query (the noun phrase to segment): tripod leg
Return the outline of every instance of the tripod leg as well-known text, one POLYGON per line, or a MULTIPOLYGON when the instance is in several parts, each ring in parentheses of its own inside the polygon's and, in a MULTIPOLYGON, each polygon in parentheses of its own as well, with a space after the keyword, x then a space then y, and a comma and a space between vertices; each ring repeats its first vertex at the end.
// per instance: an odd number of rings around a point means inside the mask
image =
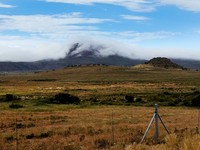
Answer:
POLYGON ((156 128, 155 133, 155 143, 157 144, 158 143, 159 133, 158 120, 159 120, 158 113, 156 113, 155 118, 155 130, 156 128))
POLYGON ((147 128, 143 137, 141 141, 141 144, 143 142, 151 126, 154 119, 156 115, 156 114, 155 112, 147 128))
POLYGON ((168 134, 169 134, 169 131, 165 125, 159 114, 158 115, 158 116, 165 129, 168 134))

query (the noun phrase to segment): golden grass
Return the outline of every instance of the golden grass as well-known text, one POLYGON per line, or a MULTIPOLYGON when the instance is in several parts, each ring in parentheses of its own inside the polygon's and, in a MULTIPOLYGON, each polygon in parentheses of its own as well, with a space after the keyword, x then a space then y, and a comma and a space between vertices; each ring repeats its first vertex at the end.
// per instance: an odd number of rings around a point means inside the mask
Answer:
POLYGON ((10 74, 0 76, 0 95, 4 95, 8 93, 20 95, 25 107, 18 110, 13 110, 9 109, 9 103, 0 103, 0 146, 2 150, 16 149, 16 136, 15 127, 17 118, 19 145, 19 149, 27 150, 72 149, 80 149, 89 150, 102 148, 116 150, 127 149, 125 150, 138 149, 192 149, 199 148, 199 136, 196 129, 198 122, 198 110, 193 108, 173 107, 160 107, 159 112, 171 134, 167 136, 165 131, 161 124, 159 129, 160 133, 160 139, 161 144, 155 146, 153 139, 155 133, 153 124, 143 145, 139 144, 141 139, 154 112, 153 107, 114 106, 84 106, 62 105, 55 105, 51 104, 45 105, 36 105, 36 101, 44 96, 50 96, 60 92, 66 92, 78 96, 83 100, 88 101, 91 97, 95 97, 108 100, 112 99, 121 100, 125 94, 136 93, 139 95, 153 93, 160 93, 166 91, 182 94, 189 92, 200 91, 200 84, 199 80, 200 72, 196 71, 164 70, 152 70, 148 71, 144 70, 137 70, 127 67, 78 67, 76 68, 67 68, 59 70, 38 73, 10 74), (37 81, 42 79, 55 79, 55 81, 37 81), (24 103, 30 101, 30 103, 24 103))
POLYGON ((176 134, 170 134, 172 135, 168 135, 165 139, 166 144, 154 145, 145 145, 139 144, 133 145, 129 145, 124 149, 127 150, 196 150, 200 149, 200 144, 199 139, 200 141, 200 135, 195 135, 188 137, 184 137, 184 139, 178 139, 176 134))
POLYGON ((102 139, 108 142, 105 146, 106 149, 112 148, 113 149, 135 149, 152 149, 158 147, 157 149, 163 146, 169 149, 176 147, 182 147, 185 149, 191 145, 189 143, 198 141, 200 137, 196 136, 195 137, 198 118, 198 109, 178 108, 173 108, 169 107, 159 108, 159 112, 170 132, 175 133, 165 137, 167 135, 160 122, 160 141, 166 140, 164 143, 158 146, 152 146, 154 134, 154 125, 152 126, 144 143, 152 145, 150 146, 139 144, 146 128, 154 112, 154 107, 142 107, 120 106, 103 106, 99 107, 95 106, 89 108, 74 108, 70 109, 66 107, 65 111, 32 112, 22 112, 18 111, 14 112, 8 111, 2 111, 0 119, 1 124, 0 128, 1 136, 0 140, 4 142, 1 145, 7 149, 15 149, 15 131, 16 119, 17 117, 19 144, 20 149, 27 149, 31 147, 31 149, 52 149, 53 147, 57 149, 64 149, 64 146, 68 146, 71 145, 77 148, 88 149, 96 149, 99 147, 95 143, 98 139, 102 139), (189 134, 192 138, 188 142, 189 134), (34 136, 30 139, 27 137, 32 135, 34 136), (115 135, 113 140, 113 133, 115 135), (12 137, 14 139, 8 139, 12 137), (112 118, 112 113, 113 115, 113 121, 112 118), (112 128, 114 129, 112 133, 112 128), (112 142, 114 140, 114 145, 112 142))
POLYGON ((89 68, 70 68, 62 70, 45 72, 32 74, 17 74, 12 75, 0 76, 0 95, 4 95, 10 93, 20 95, 35 95, 33 96, 42 95, 51 95, 60 92, 66 92, 77 95, 83 99, 87 99, 93 96, 97 95, 108 96, 124 94, 129 93, 157 93, 165 91, 175 92, 179 93, 192 92, 195 90, 200 90, 200 84, 199 80, 200 72, 188 71, 136 71, 129 68, 117 68, 95 67, 89 68), (38 79, 56 79, 56 81, 37 82, 38 79), (97 72, 99 68, 101 71, 97 72))

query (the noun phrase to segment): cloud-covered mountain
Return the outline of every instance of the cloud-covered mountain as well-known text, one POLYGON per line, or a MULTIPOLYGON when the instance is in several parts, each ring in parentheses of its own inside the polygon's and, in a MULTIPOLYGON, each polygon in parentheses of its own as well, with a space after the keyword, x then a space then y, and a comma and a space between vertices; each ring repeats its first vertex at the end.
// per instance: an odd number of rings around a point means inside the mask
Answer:
MULTIPOLYGON (((0 71, 2 72, 17 71, 29 71, 44 70, 48 70, 62 68, 68 66, 82 65, 99 64, 111 65, 122 66, 132 66, 146 62, 146 60, 138 59, 133 59, 123 56, 121 56, 115 52, 106 54, 104 53, 106 49, 109 49, 105 46, 93 44, 75 43, 71 45, 71 46, 64 57, 56 60, 44 60, 33 62, 0 62, 0 71)), ((172 60, 172 61, 186 68, 199 69, 200 69, 200 61, 189 60, 173 59, 172 60)))
POLYGON ((48 70, 62 68, 68 66, 82 65, 97 64, 113 65, 122 66, 130 66, 142 63, 143 63, 147 60, 133 59, 129 58, 113 53, 109 53, 105 54, 104 52, 107 48, 107 47, 99 45, 94 44, 88 44, 74 43, 67 52, 65 57, 55 60, 44 60, 32 62, 0 62, 0 71, 6 71, 4 72, 11 71, 25 71, 44 70, 48 70))

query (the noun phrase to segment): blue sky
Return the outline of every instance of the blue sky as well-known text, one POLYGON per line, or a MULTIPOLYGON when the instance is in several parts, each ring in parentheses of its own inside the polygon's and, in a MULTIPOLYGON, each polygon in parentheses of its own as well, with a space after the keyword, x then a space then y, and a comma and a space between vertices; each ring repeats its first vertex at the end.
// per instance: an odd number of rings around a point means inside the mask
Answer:
POLYGON ((157 56, 178 58, 195 59, 200 60, 200 0, 0 0, 0 61, 33 61, 42 59, 57 58, 63 57, 71 45, 75 42, 83 43, 83 49, 91 44, 100 45, 105 46, 100 53, 105 56, 112 54, 117 54, 132 58, 142 58, 149 59, 157 56))

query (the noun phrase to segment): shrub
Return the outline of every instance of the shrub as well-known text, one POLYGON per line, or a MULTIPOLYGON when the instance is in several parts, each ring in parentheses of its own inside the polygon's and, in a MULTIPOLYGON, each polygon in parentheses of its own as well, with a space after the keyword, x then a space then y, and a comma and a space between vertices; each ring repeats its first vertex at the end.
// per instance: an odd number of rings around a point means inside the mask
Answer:
POLYGON ((17 104, 18 103, 13 103, 9 105, 9 108, 18 109, 19 108, 23 108, 23 105, 17 104))
POLYGON ((11 135, 4 138, 6 139, 6 140, 10 142, 14 141, 15 139, 13 135, 11 135))
POLYGON ((199 95, 200 93, 199 91, 194 91, 193 94, 195 95, 199 95))
POLYGON ((49 132, 44 132, 40 133, 37 137, 42 138, 47 138, 51 136, 52 136, 53 132, 52 134, 52 131, 47 131, 49 132))
POLYGON ((0 102, 5 102, 5 97, 1 96, 0 97, 0 102))
POLYGON ((98 99, 96 97, 92 97, 88 100, 93 104, 97 104, 98 103, 98 99))
POLYGON ((164 93, 163 91, 163 95, 171 95, 171 93, 165 91, 164 93))
POLYGON ((200 107, 200 95, 198 95, 198 96, 192 99, 192 106, 199 107, 200 107))
POLYGON ((108 140, 104 139, 99 139, 95 140, 95 146, 99 149, 104 149, 108 147, 109 145, 109 144, 108 140))
POLYGON ((137 97, 135 100, 135 102, 143 102, 141 97, 137 97))
POLYGON ((78 97, 65 93, 59 93, 58 95, 57 93, 53 99, 51 99, 51 102, 59 104, 79 104, 80 103, 80 99, 78 97))
POLYGON ((30 139, 34 138, 34 134, 33 133, 31 134, 26 135, 26 139, 30 139))
POLYGON ((17 100, 17 96, 16 96, 12 94, 6 94, 5 97, 5 101, 8 102, 15 100, 17 100))
POLYGON ((23 128, 25 128, 27 126, 21 123, 17 123, 16 126, 18 129, 23 128))
POLYGON ((183 100, 183 105, 186 106, 191 106, 191 101, 189 100, 183 100))
POLYGON ((132 103, 134 100, 134 96, 129 95, 125 95, 125 99, 127 103, 132 103))

